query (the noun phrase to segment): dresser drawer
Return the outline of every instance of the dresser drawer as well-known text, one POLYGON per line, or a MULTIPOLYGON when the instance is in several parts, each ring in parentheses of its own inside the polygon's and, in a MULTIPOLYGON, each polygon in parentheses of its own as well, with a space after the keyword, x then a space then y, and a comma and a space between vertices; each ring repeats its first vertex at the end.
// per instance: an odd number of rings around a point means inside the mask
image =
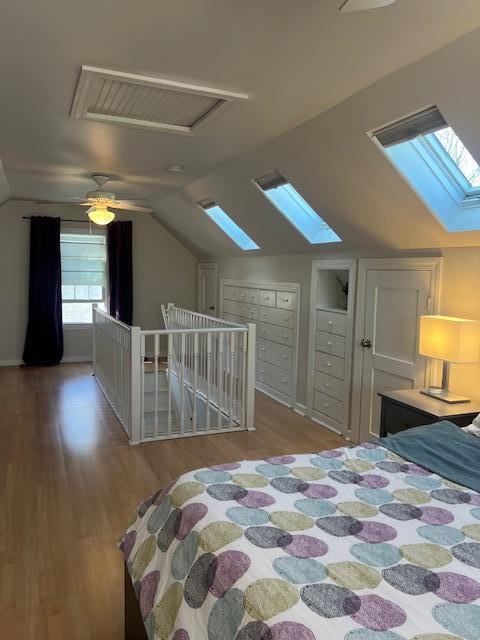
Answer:
POLYGON ((266 362, 259 360, 257 364, 257 379, 264 384, 287 395, 291 395, 292 391, 292 373, 275 366, 266 362))
POLYGON ((314 390, 319 391, 340 401, 345 401, 345 383, 344 381, 327 374, 315 370, 314 377, 314 390))
POLYGON ((338 313, 324 310, 317 310, 316 315, 316 329, 322 331, 344 336, 346 335, 347 319, 345 314, 338 313))
POLYGON ((296 292, 284 292, 278 291, 276 294, 276 307, 284 309, 293 310, 296 308, 296 292))
POLYGON ((258 316, 258 306, 251 304, 247 304, 237 303, 238 314, 246 319, 256 320, 258 316))
POLYGON ((259 307, 259 320, 266 323, 278 325, 289 328, 293 328, 294 324, 294 318, 295 316, 293 311, 273 308, 265 307, 259 307))
POLYGON ((345 357, 345 337, 322 331, 316 330, 316 337, 315 346, 317 350, 340 357, 345 357))
POLYGON ((223 312, 229 314, 237 315, 237 316, 241 314, 239 312, 240 304, 231 300, 224 300, 223 305, 223 312))
POLYGON ((259 304, 264 306, 271 307, 275 307, 276 301, 276 291, 260 290, 258 300, 259 304))
POLYGON ((314 409, 330 417, 339 422, 343 422, 345 417, 344 403, 320 392, 316 391, 314 393, 314 409))
POLYGON ((243 288, 239 288, 237 294, 239 300, 247 303, 256 305, 258 302, 258 289, 243 288))
POLYGON ((259 337, 263 338, 283 344, 289 346, 293 346, 293 330, 291 329, 280 327, 280 326, 261 323, 259 326, 259 331, 258 333, 259 337))
POLYGON ((293 348, 273 342, 261 338, 258 343, 258 357, 262 360, 280 367, 287 370, 293 370, 293 348))
POLYGON ((344 359, 317 351, 315 354, 315 370, 325 373, 327 373, 335 377, 343 380, 345 376, 345 363, 344 359))
POLYGON ((236 324, 244 324, 248 321, 246 319, 238 316, 223 312, 223 319, 229 322, 232 322, 236 324))

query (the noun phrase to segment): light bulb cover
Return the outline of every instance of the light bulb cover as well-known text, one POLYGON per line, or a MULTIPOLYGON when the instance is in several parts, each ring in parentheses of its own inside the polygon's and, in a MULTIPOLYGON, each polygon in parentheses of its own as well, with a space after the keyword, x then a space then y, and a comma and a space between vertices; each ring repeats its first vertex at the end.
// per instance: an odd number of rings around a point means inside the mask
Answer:
POLYGON ((87 210, 87 214, 90 220, 94 223, 98 225, 103 226, 107 225, 115 219, 115 215, 112 211, 108 210, 107 206, 103 204, 96 204, 87 210))

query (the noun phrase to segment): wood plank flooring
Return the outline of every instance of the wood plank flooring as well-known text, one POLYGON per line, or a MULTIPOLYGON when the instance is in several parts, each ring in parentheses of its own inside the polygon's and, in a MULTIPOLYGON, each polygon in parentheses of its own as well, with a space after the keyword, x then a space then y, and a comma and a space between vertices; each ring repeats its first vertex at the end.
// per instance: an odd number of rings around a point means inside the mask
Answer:
POLYGON ((256 431, 173 440, 132 447, 93 378, 89 364, 74 364, 42 369, 0 368, 0 638, 8 640, 121 640, 123 636, 123 564, 115 543, 139 502, 182 472, 196 468, 241 459, 255 459, 290 452, 307 452, 342 446, 344 440, 261 394, 256 399, 256 431))

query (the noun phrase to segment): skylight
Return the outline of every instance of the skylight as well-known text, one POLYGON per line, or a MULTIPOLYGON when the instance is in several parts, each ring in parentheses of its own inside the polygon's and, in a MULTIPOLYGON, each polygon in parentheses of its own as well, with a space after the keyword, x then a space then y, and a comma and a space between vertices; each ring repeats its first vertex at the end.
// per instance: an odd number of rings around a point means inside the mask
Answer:
POLYGON ((218 225, 227 236, 239 247, 243 250, 257 250, 261 248, 247 235, 247 233, 239 227, 233 219, 228 216, 218 204, 210 200, 197 203, 201 207, 214 223, 218 225))
POLYGON ((278 171, 258 179, 255 182, 279 211, 311 244, 332 243, 341 242, 341 239, 304 199, 298 192, 278 171))
POLYGON ((453 129, 445 120, 437 107, 432 107, 372 132, 372 136, 383 148, 386 154, 449 232, 457 231, 480 230, 480 166, 453 129))

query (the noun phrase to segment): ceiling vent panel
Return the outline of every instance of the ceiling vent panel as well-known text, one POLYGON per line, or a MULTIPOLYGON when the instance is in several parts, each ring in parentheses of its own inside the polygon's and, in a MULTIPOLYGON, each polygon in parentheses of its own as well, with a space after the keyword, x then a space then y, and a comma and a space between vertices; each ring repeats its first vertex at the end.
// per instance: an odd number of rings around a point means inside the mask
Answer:
POLYGON ((70 115, 77 119, 83 119, 185 135, 194 135, 197 129, 232 102, 246 100, 250 97, 245 94, 223 91, 206 87, 153 77, 137 75, 87 66, 82 66, 70 115))

